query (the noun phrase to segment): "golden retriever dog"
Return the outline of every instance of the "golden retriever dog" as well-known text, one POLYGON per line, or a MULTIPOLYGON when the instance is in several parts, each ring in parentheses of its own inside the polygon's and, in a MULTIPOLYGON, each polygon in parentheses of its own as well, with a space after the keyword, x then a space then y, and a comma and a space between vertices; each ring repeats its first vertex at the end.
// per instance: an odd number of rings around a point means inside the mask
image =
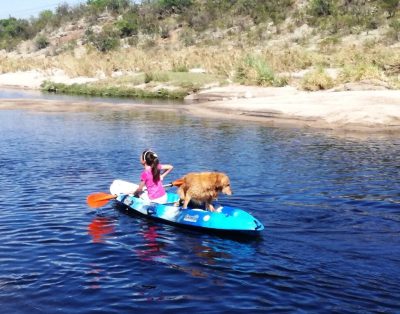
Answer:
POLYGON ((178 193, 180 197, 183 201, 183 208, 187 208, 188 205, 191 200, 197 203, 205 203, 205 208, 211 211, 215 211, 215 210, 212 204, 213 200, 217 199, 219 193, 223 193, 227 195, 232 195, 232 191, 230 186, 230 182, 229 178, 226 174, 218 172, 202 172, 194 173, 195 172, 186 174, 182 179, 184 183, 178 188, 178 193))

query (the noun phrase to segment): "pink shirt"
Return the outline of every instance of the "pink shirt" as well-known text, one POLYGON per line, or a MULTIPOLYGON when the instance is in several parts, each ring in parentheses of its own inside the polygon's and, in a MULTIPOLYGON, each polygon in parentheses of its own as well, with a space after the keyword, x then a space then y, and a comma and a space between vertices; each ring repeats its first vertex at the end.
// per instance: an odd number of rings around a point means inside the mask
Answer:
MULTIPOLYGON (((162 186, 162 182, 161 178, 156 184, 153 180, 153 176, 151 171, 151 167, 147 166, 146 166, 140 177, 141 181, 143 181, 144 182, 147 189, 149 198, 152 200, 152 199, 156 199, 163 196, 165 194, 166 194, 164 187, 162 186)), ((161 165, 159 164, 157 169, 161 169, 161 165)))

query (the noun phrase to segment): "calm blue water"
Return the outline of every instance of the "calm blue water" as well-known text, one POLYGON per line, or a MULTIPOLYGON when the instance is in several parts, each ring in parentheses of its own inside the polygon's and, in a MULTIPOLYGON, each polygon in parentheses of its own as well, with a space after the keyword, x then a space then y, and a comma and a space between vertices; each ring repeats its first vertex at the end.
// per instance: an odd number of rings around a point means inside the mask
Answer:
POLYGON ((206 313, 396 313, 400 308, 400 140, 396 138, 343 138, 306 130, 270 128, 255 124, 194 118, 174 113, 132 112, 102 109, 98 112, 56 113, 13 110, 0 110, 0 304, 2 313, 206 313), (128 216, 116 209, 112 203, 98 210, 89 209, 85 203, 87 194, 107 190, 114 178, 137 181, 141 168, 138 160, 140 152, 148 146, 157 150, 162 161, 171 163, 176 167, 168 179, 173 180, 190 171, 217 170, 227 172, 231 178, 234 196, 220 198, 220 202, 246 209, 263 222, 266 228, 261 238, 243 241, 184 230, 128 216))

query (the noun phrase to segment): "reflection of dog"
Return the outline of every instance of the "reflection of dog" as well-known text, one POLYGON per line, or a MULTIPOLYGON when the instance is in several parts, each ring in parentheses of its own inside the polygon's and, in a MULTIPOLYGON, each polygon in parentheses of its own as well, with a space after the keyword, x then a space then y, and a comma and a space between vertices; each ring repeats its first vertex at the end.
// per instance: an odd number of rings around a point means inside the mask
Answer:
POLYGON ((198 173, 189 173, 183 177, 183 184, 179 187, 178 192, 180 198, 184 201, 183 208, 187 208, 189 202, 192 200, 197 203, 205 203, 207 209, 211 211, 215 211, 214 206, 210 203, 218 197, 218 193, 222 192, 223 194, 231 195, 232 193, 230 186, 230 182, 229 178, 226 174, 218 172, 202 172, 198 173))

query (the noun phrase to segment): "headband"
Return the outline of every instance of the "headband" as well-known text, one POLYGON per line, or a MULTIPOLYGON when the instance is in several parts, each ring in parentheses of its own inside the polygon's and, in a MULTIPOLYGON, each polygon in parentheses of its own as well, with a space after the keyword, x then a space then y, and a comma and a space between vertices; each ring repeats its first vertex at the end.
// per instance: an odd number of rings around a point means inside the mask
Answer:
POLYGON ((155 158, 158 158, 158 155, 152 151, 150 150, 148 150, 144 152, 143 155, 143 160, 146 161, 146 157, 148 153, 152 153, 155 158))

